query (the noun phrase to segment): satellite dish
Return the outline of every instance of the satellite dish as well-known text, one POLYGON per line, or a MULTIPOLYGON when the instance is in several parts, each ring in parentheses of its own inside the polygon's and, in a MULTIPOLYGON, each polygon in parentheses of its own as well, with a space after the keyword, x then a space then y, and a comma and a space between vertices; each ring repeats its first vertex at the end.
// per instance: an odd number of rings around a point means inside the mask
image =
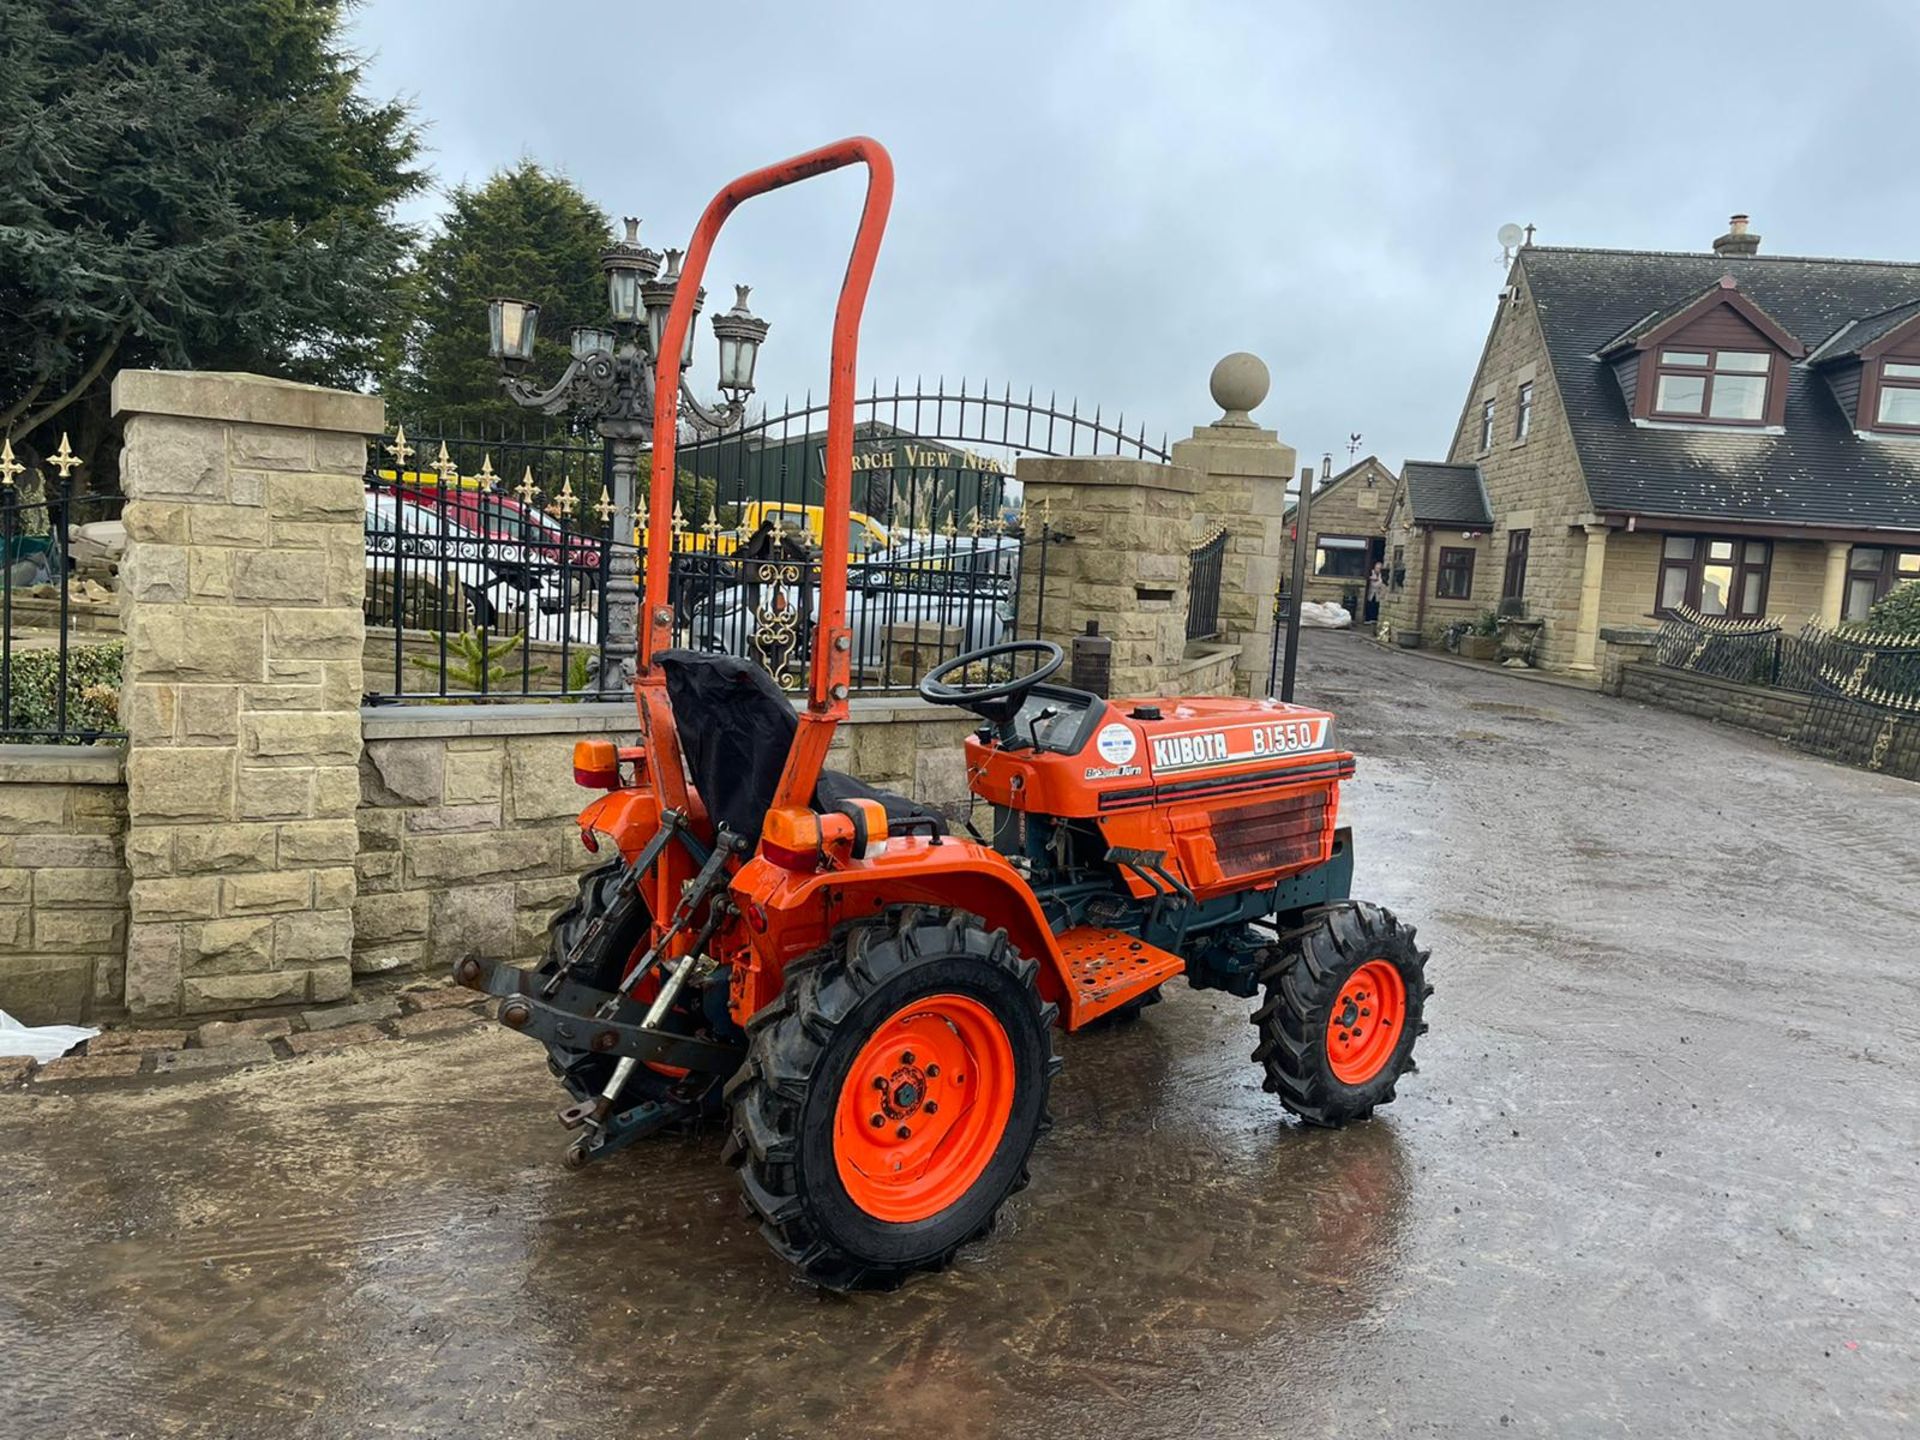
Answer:
POLYGON ((1497 240, 1503 249, 1511 250, 1519 247, 1524 238, 1524 232, 1519 225, 1510 222, 1501 226, 1497 234, 1497 240))

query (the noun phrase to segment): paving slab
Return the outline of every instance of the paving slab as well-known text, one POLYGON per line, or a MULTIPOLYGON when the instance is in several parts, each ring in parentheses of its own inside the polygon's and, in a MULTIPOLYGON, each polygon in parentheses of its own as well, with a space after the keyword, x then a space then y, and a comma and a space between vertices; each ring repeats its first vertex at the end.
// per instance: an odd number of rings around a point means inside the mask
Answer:
POLYGON ((348 1026, 355 1026, 392 1018, 400 1013, 398 1002, 390 996, 306 1011, 301 1016, 306 1030, 315 1031, 348 1026))
MULTIPOLYGON (((717 1131, 655 1137, 577 1174, 563 1169, 558 1089, 535 1045, 493 1024, 417 1045, 394 1039, 175 1085, 138 1078, 0 1092, 0 1236, 39 1263, 0 1276, 0 1410, 8 1435, 457 1436, 856 1436, 878 1440, 1210 1440, 1214 1437, 1898 1437, 1920 1428, 1920 1288, 1913 1261, 1920 1201, 1920 1028, 1912 938, 1920 932, 1920 787, 1826 764, 1748 734, 1606 698, 1398 656, 1349 637, 1308 636, 1301 697, 1332 705, 1360 764, 1342 799, 1356 833, 1356 892, 1417 924, 1436 986, 1417 1073, 1373 1120, 1335 1133, 1292 1124, 1261 1090, 1245 1002, 1176 988, 1132 1024, 1063 1037, 1052 1128, 992 1237, 894 1294, 827 1298, 795 1282, 740 1213, 717 1131)), ((379 1039, 357 1025, 288 1040, 379 1039)))

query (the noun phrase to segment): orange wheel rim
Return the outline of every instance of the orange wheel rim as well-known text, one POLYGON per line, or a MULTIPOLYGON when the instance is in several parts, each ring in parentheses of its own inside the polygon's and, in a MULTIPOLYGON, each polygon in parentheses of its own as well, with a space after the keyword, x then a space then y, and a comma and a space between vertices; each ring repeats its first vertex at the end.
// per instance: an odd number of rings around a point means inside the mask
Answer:
POLYGON ((935 1216, 960 1199, 985 1172, 1006 1129, 1014 1100, 1013 1051, 1004 1027, 988 1007, 967 996, 940 993, 904 1006, 875 1029, 843 1082, 835 1114, 834 1151, 838 1176, 850 1199, 868 1215, 887 1222, 908 1223, 935 1216))
POLYGON ((1406 989, 1398 970, 1386 960, 1372 960, 1349 974, 1330 1012, 1325 1037, 1330 1069, 1337 1080, 1348 1085, 1362 1085, 1376 1076, 1393 1055, 1403 1032, 1406 1016, 1406 989))

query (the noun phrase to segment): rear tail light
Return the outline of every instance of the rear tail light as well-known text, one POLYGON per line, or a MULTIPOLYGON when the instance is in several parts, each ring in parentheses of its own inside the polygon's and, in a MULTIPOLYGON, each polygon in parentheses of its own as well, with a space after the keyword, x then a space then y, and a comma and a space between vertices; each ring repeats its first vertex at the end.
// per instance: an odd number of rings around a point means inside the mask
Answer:
POLYGON ((810 810, 794 807, 767 810, 763 823, 759 853, 772 863, 784 869, 801 873, 810 873, 819 869, 824 858, 821 829, 821 817, 810 810))
POLYGON ((822 815, 808 809, 793 807, 768 810, 763 823, 759 854, 782 868, 799 873, 814 873, 828 862, 830 849, 834 859, 842 863, 850 854, 858 858, 862 848, 876 854, 883 848, 887 832, 884 812, 877 802, 857 801, 849 804, 860 807, 858 815, 843 811, 822 815))
POLYGON ((577 784, 587 788, 614 789, 620 785, 619 764, 619 753, 614 743, 606 738, 576 741, 573 753, 574 778, 577 784))

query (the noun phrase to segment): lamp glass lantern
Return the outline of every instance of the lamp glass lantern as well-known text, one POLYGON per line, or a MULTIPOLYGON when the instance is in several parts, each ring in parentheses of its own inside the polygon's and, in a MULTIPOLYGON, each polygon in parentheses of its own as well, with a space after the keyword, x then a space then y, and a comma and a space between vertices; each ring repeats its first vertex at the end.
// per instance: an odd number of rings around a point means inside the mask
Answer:
POLYGON ((747 307, 748 286, 736 285, 736 304, 730 311, 714 317, 713 324, 719 351, 719 388, 730 394, 746 394, 753 390, 758 351, 770 328, 769 323, 753 316, 747 307))
POLYGON ((612 354, 615 342, 612 332, 596 327, 577 327, 571 331, 571 353, 575 359, 585 360, 597 353, 612 354))
POLYGON ((540 307, 532 302, 498 297, 489 303, 490 354, 493 359, 522 363, 530 361, 533 355, 540 307))
POLYGON ((621 325, 639 324, 645 317, 642 285, 659 270, 659 253, 643 248, 638 241, 639 219, 627 216, 625 237, 602 254, 602 266, 607 279, 609 309, 615 323, 621 325))
MULTIPOLYGON (((666 269, 659 279, 650 281, 642 287, 647 322, 650 353, 657 357, 661 352, 666 327, 680 278, 681 251, 669 249, 666 253, 666 269)), ((680 357, 680 368, 685 371, 693 362, 694 331, 692 322, 703 310, 706 291, 702 288, 696 294, 680 357)))

